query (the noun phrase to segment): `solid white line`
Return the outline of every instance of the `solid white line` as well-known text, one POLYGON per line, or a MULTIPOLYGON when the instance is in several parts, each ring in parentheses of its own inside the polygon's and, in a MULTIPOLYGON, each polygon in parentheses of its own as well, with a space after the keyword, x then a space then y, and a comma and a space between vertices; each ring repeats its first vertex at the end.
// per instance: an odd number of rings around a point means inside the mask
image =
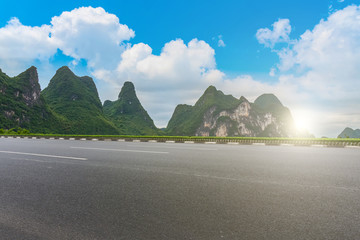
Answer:
POLYGON ((42 157, 59 158, 65 159, 82 160, 87 160, 87 158, 70 157, 66 156, 51 155, 43 154, 30 153, 20 152, 4 151, 0 151, 0 153, 4 153, 15 154, 21 155, 38 156, 42 157))
POLYGON ((265 146, 265 143, 252 143, 252 145, 259 146, 265 146))
POLYGON ((168 154, 169 152, 150 151, 134 150, 117 149, 113 149, 99 148, 95 148, 79 147, 71 147, 69 148, 80 149, 94 150, 107 151, 111 151, 128 152, 143 153, 147 153, 164 154, 168 154))

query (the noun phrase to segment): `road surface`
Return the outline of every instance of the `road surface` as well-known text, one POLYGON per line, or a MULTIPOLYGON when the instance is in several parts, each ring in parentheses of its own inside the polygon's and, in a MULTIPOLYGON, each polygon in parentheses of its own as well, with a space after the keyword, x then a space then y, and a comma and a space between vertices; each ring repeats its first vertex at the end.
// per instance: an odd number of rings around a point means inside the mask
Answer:
POLYGON ((216 144, 188 144, 88 141, 0 138, 0 239, 189 239, 360 239, 360 149, 275 146, 236 146, 216 144))

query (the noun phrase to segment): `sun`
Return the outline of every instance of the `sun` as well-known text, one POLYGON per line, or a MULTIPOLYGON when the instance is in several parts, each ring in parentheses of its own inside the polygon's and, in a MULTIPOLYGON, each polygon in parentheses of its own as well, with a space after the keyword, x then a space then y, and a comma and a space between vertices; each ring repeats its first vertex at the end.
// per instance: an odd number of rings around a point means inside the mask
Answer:
POLYGON ((298 110, 293 112, 294 120, 297 131, 309 131, 312 129, 313 125, 313 120, 315 116, 311 112, 304 110, 298 110))

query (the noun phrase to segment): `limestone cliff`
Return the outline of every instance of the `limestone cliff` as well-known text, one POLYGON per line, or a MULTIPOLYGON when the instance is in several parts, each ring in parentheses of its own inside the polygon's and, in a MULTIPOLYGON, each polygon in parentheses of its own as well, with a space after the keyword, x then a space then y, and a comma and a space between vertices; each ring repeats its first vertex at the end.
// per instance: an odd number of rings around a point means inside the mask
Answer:
POLYGON ((220 91, 212 86, 207 89, 203 95, 193 107, 186 105, 186 110, 183 104, 177 107, 169 123, 167 130, 169 134, 174 135, 218 136, 219 137, 235 136, 258 137, 288 137, 293 136, 294 123, 290 111, 285 107, 281 103, 274 94, 265 94, 256 99, 254 103, 249 102, 245 97, 237 99, 230 95, 225 95, 220 91), (183 112, 181 115, 179 111, 183 112))

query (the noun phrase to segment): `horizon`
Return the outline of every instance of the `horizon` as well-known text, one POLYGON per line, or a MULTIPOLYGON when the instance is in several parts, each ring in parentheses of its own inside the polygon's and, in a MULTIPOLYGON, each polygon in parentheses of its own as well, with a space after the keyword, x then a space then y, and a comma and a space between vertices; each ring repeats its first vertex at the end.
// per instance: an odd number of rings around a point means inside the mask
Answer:
POLYGON ((38 7, 44 0, 28 6, 26 1, 16 1, 17 8, 10 3, 0 11, 0 69, 11 77, 19 74, 33 65, 38 69, 40 86, 43 91, 59 66, 67 66, 78 76, 89 76, 94 79, 101 101, 116 100, 123 83, 129 81, 134 83, 139 100, 159 128, 165 127, 177 104, 194 104, 208 86, 212 85, 226 94, 239 98, 243 95, 251 102, 264 93, 271 93, 278 97, 282 104, 289 108, 299 129, 304 129, 318 137, 336 137, 347 127, 355 129, 360 128, 360 98, 359 90, 360 62, 360 6, 358 1, 336 0, 313 3, 306 1, 295 3, 258 1, 256 5, 250 1, 239 3, 235 1, 228 5, 210 4, 200 1, 187 8, 186 4, 158 1, 151 5, 142 1, 132 1, 93 1, 65 3, 57 2, 44 12, 38 7), (143 7, 135 8, 137 2, 143 7))

